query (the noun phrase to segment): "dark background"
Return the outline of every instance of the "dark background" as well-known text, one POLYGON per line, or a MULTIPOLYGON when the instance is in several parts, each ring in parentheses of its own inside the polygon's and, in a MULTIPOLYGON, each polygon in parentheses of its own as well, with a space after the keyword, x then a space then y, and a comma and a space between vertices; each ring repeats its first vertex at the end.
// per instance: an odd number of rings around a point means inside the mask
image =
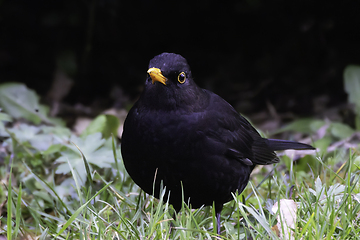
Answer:
POLYGON ((314 114, 314 103, 320 99, 329 107, 346 102, 346 95, 343 89, 343 70, 348 64, 360 64, 360 1, 269 1, 259 0, 237 1, 194 1, 190 4, 183 1, 158 2, 149 0, 135 1, 93 0, 34 1, 24 0, 0 1, 0 82, 14 81, 22 82, 39 93, 45 99, 51 102, 50 90, 56 71, 60 70, 73 80, 74 84, 61 102, 71 105, 80 103, 86 106, 92 106, 96 103, 99 108, 117 107, 123 108, 133 102, 138 97, 145 79, 148 62, 154 56, 163 52, 176 52, 187 58, 197 83, 219 94, 243 113, 255 112, 267 108, 267 103, 271 103, 278 112, 288 112, 308 116, 314 114))

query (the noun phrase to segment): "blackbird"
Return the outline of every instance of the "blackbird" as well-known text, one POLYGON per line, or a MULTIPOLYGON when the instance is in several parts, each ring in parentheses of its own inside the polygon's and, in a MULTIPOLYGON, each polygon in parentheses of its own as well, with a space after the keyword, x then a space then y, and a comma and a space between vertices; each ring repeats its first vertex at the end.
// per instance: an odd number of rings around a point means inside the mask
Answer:
POLYGON ((314 149, 311 145, 297 142, 262 138, 252 125, 243 117, 226 101, 214 93, 197 86, 193 79, 187 60, 178 54, 170 53, 163 53, 151 59, 143 93, 128 113, 124 125, 121 148, 123 160, 127 171, 136 184, 142 188, 145 192, 159 198, 161 183, 165 188, 165 197, 177 212, 181 209, 182 201, 191 204, 192 209, 214 204, 217 218, 217 230, 220 234, 220 214, 224 203, 233 199, 232 194, 236 192, 241 193, 248 183, 250 174, 256 165, 265 165, 280 162, 274 151, 289 149, 314 149))

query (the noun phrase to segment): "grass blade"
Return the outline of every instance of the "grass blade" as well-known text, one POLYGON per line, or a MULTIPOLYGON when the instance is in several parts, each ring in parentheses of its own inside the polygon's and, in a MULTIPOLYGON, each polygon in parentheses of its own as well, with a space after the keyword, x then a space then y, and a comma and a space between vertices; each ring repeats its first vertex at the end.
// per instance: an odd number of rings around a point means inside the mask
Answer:
POLYGON ((12 184, 11 180, 12 172, 12 167, 13 165, 11 164, 9 176, 8 185, 8 191, 7 208, 7 239, 12 239, 12 204, 12 184))
POLYGON ((19 232, 21 216, 21 202, 22 198, 21 200, 22 192, 22 185, 20 182, 19 188, 17 201, 16 208, 16 223, 14 231, 15 238, 17 238, 18 232, 19 232))
POLYGON ((87 174, 87 176, 89 187, 91 186, 93 181, 92 178, 89 164, 85 156, 78 146, 73 142, 71 143, 77 148, 81 155, 84 162, 84 164, 87 174))
POLYGON ((106 189, 113 183, 111 182, 106 185, 93 196, 84 204, 77 210, 76 210, 66 223, 64 225, 58 233, 55 238, 56 238, 65 231, 65 230, 76 218, 80 213, 92 200, 106 189))

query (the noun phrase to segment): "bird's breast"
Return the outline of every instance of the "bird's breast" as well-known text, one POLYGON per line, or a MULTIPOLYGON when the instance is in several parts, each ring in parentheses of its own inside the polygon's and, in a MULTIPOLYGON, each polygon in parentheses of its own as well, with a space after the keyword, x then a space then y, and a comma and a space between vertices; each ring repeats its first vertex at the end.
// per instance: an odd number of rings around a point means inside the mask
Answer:
MULTIPOLYGON (((251 169, 237 161, 226 157, 225 153, 228 147, 228 139, 222 139, 227 130, 219 127, 217 118, 201 112, 189 114, 176 112, 146 111, 132 111, 125 122, 124 128, 122 150, 125 165, 130 175, 138 185, 142 187, 146 192, 151 194, 153 190, 153 183, 156 175, 156 186, 160 185, 160 179, 172 191, 174 199, 181 198, 181 191, 180 182, 184 187, 186 194, 193 199, 193 204, 211 204, 213 200, 226 201, 231 197, 230 192, 243 188, 242 181, 248 179, 251 169), (199 201, 206 195, 210 203, 199 201), (222 185, 227 185, 226 190, 222 185)), ((236 136, 229 135, 228 138, 236 138, 236 136)))

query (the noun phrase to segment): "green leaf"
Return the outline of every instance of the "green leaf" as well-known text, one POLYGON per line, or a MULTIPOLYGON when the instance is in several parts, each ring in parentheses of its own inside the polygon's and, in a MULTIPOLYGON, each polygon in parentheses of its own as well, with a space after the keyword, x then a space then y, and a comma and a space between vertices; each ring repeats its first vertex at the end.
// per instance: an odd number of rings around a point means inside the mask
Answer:
POLYGON ((41 199, 46 201, 50 203, 54 202, 53 201, 53 198, 46 192, 42 189, 41 191, 33 191, 32 194, 38 198, 36 199, 41 199))
POLYGON ((56 153, 61 151, 61 150, 64 146, 61 144, 52 144, 54 145, 50 145, 50 147, 41 153, 44 155, 48 155, 56 153))
POLYGON ((313 156, 309 155, 307 155, 298 160, 294 166, 294 173, 295 171, 298 175, 299 173, 300 172, 309 172, 310 168, 314 168, 316 165, 316 161, 315 161, 313 156))
POLYGON ((340 123, 331 123, 330 128, 331 134, 335 137, 340 138, 338 139, 343 139, 349 137, 356 131, 347 125, 340 123))
POLYGON ((62 139, 66 139, 70 138, 71 134, 71 132, 68 128, 60 126, 42 126, 42 130, 44 134, 49 134, 54 135, 62 139))
POLYGON ((112 115, 102 114, 104 115, 100 115, 94 119, 81 135, 82 136, 86 136, 97 132, 101 132, 102 133, 104 138, 109 138, 112 133, 115 137, 117 135, 117 131, 120 125, 120 122, 118 118, 112 115))
POLYGON ((0 121, 11 122, 12 120, 11 116, 8 115, 8 114, 0 112, 0 121))
POLYGON ((39 98, 35 91, 28 89, 24 84, 16 83, 5 83, 0 85, 0 107, 6 112, 13 117, 17 119, 22 118, 26 119, 36 124, 43 122, 50 124, 58 124, 61 123, 57 120, 51 119, 47 117, 48 111, 49 111, 48 107, 39 104, 39 98))
POLYGON ((348 102, 354 104, 355 106, 355 111, 357 115, 355 119, 355 121, 356 129, 360 130, 360 78, 360 66, 356 65, 350 65, 345 68, 344 73, 344 90, 347 92, 348 96, 348 102))
POLYGON ((360 114, 360 66, 354 65, 350 65, 345 68, 344 73, 344 85, 345 90, 348 94, 348 99, 349 103, 351 103, 355 104, 357 114, 360 114))
POLYGON ((7 137, 10 135, 7 133, 5 129, 5 125, 4 122, 11 122, 12 120, 11 116, 8 115, 8 114, 0 112, 0 136, 7 137))
POLYGON ((287 131, 292 131, 310 134, 316 131, 325 124, 325 121, 314 119, 308 118, 310 119, 300 119, 295 121, 280 129, 273 133, 274 134, 276 134, 287 131))
POLYGON ((326 136, 322 138, 317 140, 313 143, 313 146, 317 148, 318 149, 320 149, 320 153, 322 153, 319 155, 325 154, 327 152, 327 148, 329 147, 333 140, 332 141, 332 137, 328 136, 326 136))
POLYGON ((42 129, 40 126, 32 126, 25 124, 20 124, 17 128, 13 128, 9 129, 9 132, 13 133, 16 137, 16 138, 20 143, 29 142, 32 146, 33 147, 39 150, 44 151, 48 149, 52 144, 57 143, 54 138, 54 136, 47 134, 42 134, 40 133, 42 129))
MULTIPOLYGON (((114 159, 112 149, 105 144, 106 140, 102 138, 101 133, 96 133, 86 137, 85 139, 79 138, 75 136, 71 136, 70 141, 77 145, 84 155, 89 163, 97 166, 101 168, 110 168, 112 163, 114 163, 114 159)), ((77 148, 71 143, 65 144, 67 150, 61 153, 63 155, 55 161, 60 164, 55 172, 58 174, 68 174, 71 170, 69 165, 67 162, 68 158, 73 168, 78 174, 82 182, 84 183, 86 179, 86 171, 83 159, 77 148)))
POLYGON ((8 113, 15 118, 24 118, 31 121, 36 124, 39 124, 41 121, 41 117, 39 113, 36 112, 39 110, 39 98, 34 91, 28 89, 24 84, 12 83, 6 83, 1 85, 0 86, 0 106, 8 113))

